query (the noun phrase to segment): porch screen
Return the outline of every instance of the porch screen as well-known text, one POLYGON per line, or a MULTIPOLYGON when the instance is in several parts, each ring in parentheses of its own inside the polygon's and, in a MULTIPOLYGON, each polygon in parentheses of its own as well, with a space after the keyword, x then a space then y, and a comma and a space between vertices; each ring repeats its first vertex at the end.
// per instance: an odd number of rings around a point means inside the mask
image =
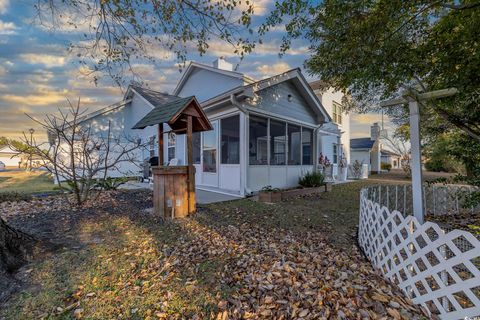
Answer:
POLYGON ((302 163, 304 165, 312 165, 312 160, 313 140, 313 130, 305 128, 302 128, 302 152, 303 156, 302 163))
POLYGON ((217 145, 217 122, 213 123, 212 122, 213 130, 203 132, 203 172, 216 173, 217 169, 216 165, 217 145))
POLYGON ((239 115, 221 119, 221 164, 239 164, 239 157, 240 145, 239 147, 240 138, 239 115))
POLYGON ((301 165, 301 131, 299 126, 288 124, 288 164, 291 165, 301 165))
POLYGON ((270 143, 271 141, 270 151, 271 153, 270 158, 270 165, 286 165, 286 123, 272 120, 270 122, 270 134, 271 138, 270 143))
POLYGON ((268 157, 268 120, 264 118, 257 117, 251 116, 249 120, 249 165, 267 165, 268 157))

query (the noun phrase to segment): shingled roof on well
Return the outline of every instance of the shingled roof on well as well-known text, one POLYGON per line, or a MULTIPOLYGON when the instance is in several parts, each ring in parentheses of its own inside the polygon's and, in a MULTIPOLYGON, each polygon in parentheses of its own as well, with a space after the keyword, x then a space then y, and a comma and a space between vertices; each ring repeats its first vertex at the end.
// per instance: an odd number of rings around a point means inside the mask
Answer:
POLYGON ((182 98, 171 96, 176 98, 174 100, 170 100, 163 104, 159 105, 155 105, 156 107, 151 111, 134 126, 133 129, 142 129, 146 127, 162 123, 168 123, 172 118, 175 115, 186 107, 194 98, 193 96, 182 98))

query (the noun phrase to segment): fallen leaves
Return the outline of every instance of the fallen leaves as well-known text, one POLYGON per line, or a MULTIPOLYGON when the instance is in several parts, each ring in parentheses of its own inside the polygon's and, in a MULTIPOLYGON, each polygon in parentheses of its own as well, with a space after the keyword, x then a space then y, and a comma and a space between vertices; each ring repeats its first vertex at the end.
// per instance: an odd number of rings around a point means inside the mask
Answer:
MULTIPOLYGON (((110 318, 114 315, 119 318, 177 319, 182 318, 200 319, 209 318, 220 320, 233 319, 329 319, 418 319, 423 317, 421 309, 404 296, 399 288, 384 280, 356 250, 348 254, 332 247, 325 239, 322 233, 314 231, 298 232, 276 227, 267 228, 250 222, 239 221, 234 224, 214 223, 215 216, 210 216, 208 210, 193 218, 160 224, 150 216, 141 216, 140 210, 122 208, 134 200, 123 203, 114 199, 116 205, 108 209, 108 199, 102 201, 102 210, 106 210, 105 216, 88 216, 81 230, 101 237, 105 241, 89 243, 87 247, 78 249, 79 254, 89 254, 90 260, 81 267, 87 271, 79 277, 81 282, 72 287, 69 295, 56 300, 65 301, 65 305, 55 306, 54 311, 60 308, 75 318, 110 318)), ((46 310, 39 310, 38 314, 44 314, 46 310)))

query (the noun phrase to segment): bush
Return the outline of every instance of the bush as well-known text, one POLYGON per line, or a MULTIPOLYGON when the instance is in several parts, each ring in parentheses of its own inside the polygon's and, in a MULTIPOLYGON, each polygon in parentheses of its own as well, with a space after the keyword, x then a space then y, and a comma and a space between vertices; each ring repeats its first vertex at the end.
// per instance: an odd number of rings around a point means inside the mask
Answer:
POLYGON ((117 178, 107 177, 108 178, 98 180, 98 181, 95 186, 103 190, 117 190, 118 187, 123 184, 130 180, 126 177, 117 178))
POLYGON ((299 178, 299 185, 303 187, 319 187, 323 185, 324 185, 324 176, 319 172, 307 172, 305 175, 299 178))
POLYGON ((393 166, 389 163, 382 162, 381 165, 381 170, 383 170, 390 171, 392 167, 393 166))
POLYGON ((25 201, 29 201, 33 198, 29 195, 17 192, 1 192, 0 195, 0 203, 5 202, 12 202, 25 201))

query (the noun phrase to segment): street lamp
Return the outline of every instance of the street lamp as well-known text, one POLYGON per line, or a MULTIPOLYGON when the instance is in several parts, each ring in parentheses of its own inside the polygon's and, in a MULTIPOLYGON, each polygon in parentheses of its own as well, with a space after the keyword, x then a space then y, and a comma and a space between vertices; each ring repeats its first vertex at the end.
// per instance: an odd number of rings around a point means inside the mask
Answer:
POLYGON ((32 170, 32 156, 33 158, 32 151, 33 139, 33 135, 35 131, 33 128, 31 128, 29 129, 30 137, 30 157, 29 158, 30 168, 28 169, 32 170))
POLYGON ((380 107, 389 107, 408 103, 410 115, 410 132, 411 152, 412 166, 411 164, 412 180, 412 197, 414 218, 415 217, 422 225, 424 221, 424 212, 423 203, 424 197, 422 183, 421 145, 420 142, 420 125, 419 102, 434 99, 442 98, 454 95, 459 91, 453 88, 439 90, 423 93, 419 93, 413 90, 404 92, 400 98, 390 100, 380 103, 380 107))

